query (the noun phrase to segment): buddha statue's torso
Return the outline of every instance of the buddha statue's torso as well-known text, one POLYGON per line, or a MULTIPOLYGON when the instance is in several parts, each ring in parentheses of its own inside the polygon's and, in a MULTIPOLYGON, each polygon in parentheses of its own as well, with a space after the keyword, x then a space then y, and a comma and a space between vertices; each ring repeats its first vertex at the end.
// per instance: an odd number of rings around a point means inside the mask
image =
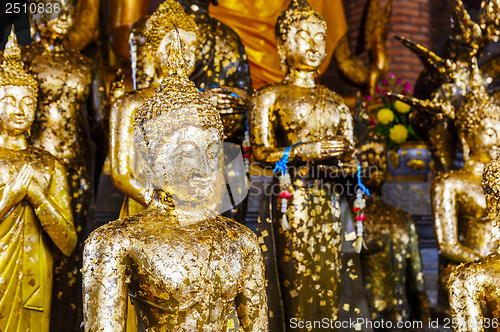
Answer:
POLYGON ((460 178, 462 189, 457 195, 458 225, 458 231, 459 241, 465 246, 473 250, 482 256, 486 255, 490 253, 491 231, 491 223, 487 215, 485 197, 481 185, 481 177, 477 174, 472 174, 464 170, 454 172, 455 176, 452 175, 448 180, 455 181, 460 178))
POLYGON ((319 85, 313 88, 307 88, 301 87, 291 84, 278 83, 265 88, 273 92, 274 101, 274 110, 277 116, 276 122, 277 126, 277 136, 278 146, 287 146, 301 142, 326 140, 334 138, 342 129, 342 123, 345 119, 343 111, 348 111, 343 101, 339 95, 323 86, 319 85))
POLYGON ((93 77, 94 66, 91 61, 77 52, 70 51, 52 52, 46 51, 38 44, 26 47, 25 54, 26 62, 29 66, 30 71, 36 74, 40 89, 39 94, 38 109, 33 127, 32 138, 34 144, 43 148, 61 160, 64 164, 72 167, 85 161, 85 148, 84 140, 89 131, 85 126, 88 121, 85 109, 85 104, 89 96, 93 77))
POLYGON ((102 235, 99 241, 106 241, 120 247, 120 255, 127 264, 129 282, 128 293, 132 299, 143 326, 148 331, 225 331, 228 317, 232 309, 235 296, 242 291, 243 279, 253 277, 247 274, 249 263, 248 258, 255 240, 251 231, 231 220, 220 216, 185 226, 174 225, 166 219, 164 214, 155 214, 154 210, 149 209, 135 216, 108 224, 119 232, 101 232, 93 238, 102 235), (114 233, 113 238, 108 238, 110 233, 114 233))

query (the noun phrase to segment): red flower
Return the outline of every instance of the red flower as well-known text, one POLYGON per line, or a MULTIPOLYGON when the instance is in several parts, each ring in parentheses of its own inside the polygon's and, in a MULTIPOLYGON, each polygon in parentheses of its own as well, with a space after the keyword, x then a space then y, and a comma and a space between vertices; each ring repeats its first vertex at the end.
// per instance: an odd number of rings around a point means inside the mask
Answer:
POLYGON ((362 214, 356 217, 356 221, 364 221, 366 216, 364 215, 366 214, 362 214))
POLYGON ((354 208, 353 211, 355 213, 359 212, 360 211, 362 210, 359 208, 354 208))

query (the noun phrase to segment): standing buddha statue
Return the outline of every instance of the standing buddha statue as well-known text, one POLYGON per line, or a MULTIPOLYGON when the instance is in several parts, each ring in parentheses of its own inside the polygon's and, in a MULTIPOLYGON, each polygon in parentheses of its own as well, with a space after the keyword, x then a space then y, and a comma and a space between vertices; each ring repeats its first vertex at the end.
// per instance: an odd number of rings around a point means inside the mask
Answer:
POLYGON ((217 211, 225 184, 222 171, 223 151, 222 143, 223 127, 217 109, 199 93, 194 84, 188 80, 180 51, 180 38, 169 56, 169 71, 153 96, 146 100, 135 115, 134 128, 137 156, 144 173, 148 193, 148 208, 138 214, 111 222, 93 232, 86 243, 84 258, 84 279, 85 325, 86 331, 124 331, 127 318, 127 295, 133 299, 139 324, 146 331, 226 331, 228 318, 234 304, 237 310, 243 332, 268 332, 266 293, 262 257, 256 236, 246 227, 230 219, 221 216, 217 211))
POLYGON ((16 37, 13 29, 3 54, 4 60, 0 66, 0 240, 0 330, 12 332, 36 331, 48 332, 50 322, 53 267, 54 255, 59 251, 68 256, 73 252, 77 241, 77 234, 74 227, 70 204, 71 197, 67 182, 67 174, 59 160, 43 149, 28 144, 27 135, 35 117, 38 87, 35 78, 24 70, 16 37))
POLYGON ((283 329, 280 304, 280 291, 284 310, 284 321, 287 325, 293 317, 303 320, 337 319, 339 306, 341 255, 341 217, 339 197, 336 191, 334 179, 342 174, 353 171, 353 131, 352 117, 342 98, 324 86, 315 84, 314 74, 325 58, 325 43, 326 23, 319 13, 313 10, 305 0, 292 0, 289 6, 279 17, 276 24, 277 44, 283 67, 288 70, 281 82, 262 87, 254 95, 251 105, 250 135, 255 160, 265 165, 275 165, 286 153, 293 168, 287 171, 290 180, 282 173, 285 188, 279 200, 275 195, 270 204, 262 207, 270 216, 261 213, 260 238, 266 262, 266 274, 269 284, 271 330, 278 331, 283 329), (276 270, 279 281, 274 274, 276 270))
POLYGON ((384 320, 393 322, 417 320, 425 322, 429 320, 429 300, 425 289, 418 237, 414 222, 409 214, 382 201, 381 194, 381 189, 387 175, 387 141, 372 128, 361 125, 356 129, 358 142, 356 149, 356 154, 362 168, 362 182, 369 190, 371 196, 365 196, 367 206, 362 210, 366 217, 363 223, 363 236, 367 247, 361 251, 360 257, 365 290, 372 321, 378 321, 384 320))
POLYGON ((29 69, 36 77, 39 85, 37 110, 31 133, 31 139, 34 145, 43 148, 59 159, 66 168, 71 198, 71 206, 76 229, 79 235, 78 247, 70 258, 60 256, 55 263, 54 285, 53 312, 50 330, 65 331, 79 330, 83 316, 81 304, 81 258, 84 237, 94 228, 93 212, 93 198, 96 181, 107 153, 108 147, 106 117, 107 110, 106 99, 106 91, 97 64, 77 51, 66 48, 64 42, 73 23, 74 13, 77 1, 45 0, 30 0, 30 4, 41 4, 45 6, 59 4, 60 13, 46 11, 30 13, 30 23, 34 42, 23 50, 23 58, 29 69))
POLYGON ((484 170, 482 183, 486 199, 488 214, 492 228, 492 240, 494 248, 491 254, 470 262, 462 264, 453 271, 448 282, 448 289, 450 300, 450 305, 455 331, 460 332, 483 332, 494 326, 500 318, 500 277, 500 255, 498 251, 500 240, 500 232, 498 220, 500 213, 500 159, 494 159, 484 170))

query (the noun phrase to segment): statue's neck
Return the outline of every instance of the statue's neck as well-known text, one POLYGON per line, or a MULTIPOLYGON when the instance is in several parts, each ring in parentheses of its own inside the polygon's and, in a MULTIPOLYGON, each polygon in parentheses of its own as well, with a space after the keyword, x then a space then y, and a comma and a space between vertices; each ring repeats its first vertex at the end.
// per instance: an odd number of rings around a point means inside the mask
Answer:
POLYGON ((14 135, 8 135, 10 134, 4 132, 0 132, 0 146, 7 149, 14 150, 24 150, 28 148, 28 145, 27 140, 24 134, 14 135))
POLYGON ((42 36, 42 34, 38 31, 37 31, 34 37, 34 41, 41 43, 46 51, 53 53, 61 52, 65 50, 64 43, 63 45, 64 38, 60 37, 50 37, 42 36))
POLYGON ((204 15, 208 16, 209 12, 209 2, 205 0, 179 0, 178 2, 181 4, 185 11, 187 15, 193 15, 196 17, 200 17, 198 16, 204 15))
POLYGON ((314 71, 303 71, 294 69, 290 69, 284 78, 283 81, 290 84, 305 88, 313 88, 317 85, 314 79, 314 71))

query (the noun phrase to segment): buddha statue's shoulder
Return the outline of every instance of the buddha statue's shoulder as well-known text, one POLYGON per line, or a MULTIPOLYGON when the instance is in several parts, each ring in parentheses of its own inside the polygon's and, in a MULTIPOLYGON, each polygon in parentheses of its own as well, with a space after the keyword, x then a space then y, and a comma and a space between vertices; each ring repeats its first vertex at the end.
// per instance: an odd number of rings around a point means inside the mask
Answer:
POLYGON ((441 174, 434 179, 433 180, 431 186, 432 191, 440 190, 444 190, 448 192, 460 189, 463 189, 464 182, 468 182, 472 185, 477 184, 475 185, 480 186, 481 182, 477 182, 474 175, 462 169, 458 170, 454 170, 447 173, 441 174))
POLYGON ((125 248, 131 237, 134 229, 130 227, 130 223, 132 223, 137 219, 133 216, 112 221, 94 230, 85 241, 85 250, 89 252, 101 252, 104 250, 112 250, 120 248, 125 248))
POLYGON ((254 232, 247 227, 236 221, 232 219, 221 216, 217 216, 217 222, 223 227, 227 233, 227 238, 234 241, 239 244, 244 251, 248 253, 252 251, 259 250, 260 252, 260 248, 258 242, 257 237, 254 232))
POLYGON ((145 101, 147 99, 151 97, 155 92, 155 90, 151 88, 147 88, 143 89, 135 90, 125 93, 114 101, 112 107, 112 111, 116 109, 121 114, 123 113, 123 109, 128 109, 133 110, 135 115, 135 110, 139 108, 145 101))
POLYGON ((251 98, 255 101, 256 100, 270 98, 275 98, 286 91, 287 89, 287 84, 280 82, 276 82, 278 83, 274 83, 263 86, 256 90, 251 98))
POLYGON ((345 101, 342 96, 334 91, 323 85, 319 84, 318 83, 317 88, 322 96, 326 99, 335 104, 339 105, 343 111, 350 112, 348 107, 345 101))

